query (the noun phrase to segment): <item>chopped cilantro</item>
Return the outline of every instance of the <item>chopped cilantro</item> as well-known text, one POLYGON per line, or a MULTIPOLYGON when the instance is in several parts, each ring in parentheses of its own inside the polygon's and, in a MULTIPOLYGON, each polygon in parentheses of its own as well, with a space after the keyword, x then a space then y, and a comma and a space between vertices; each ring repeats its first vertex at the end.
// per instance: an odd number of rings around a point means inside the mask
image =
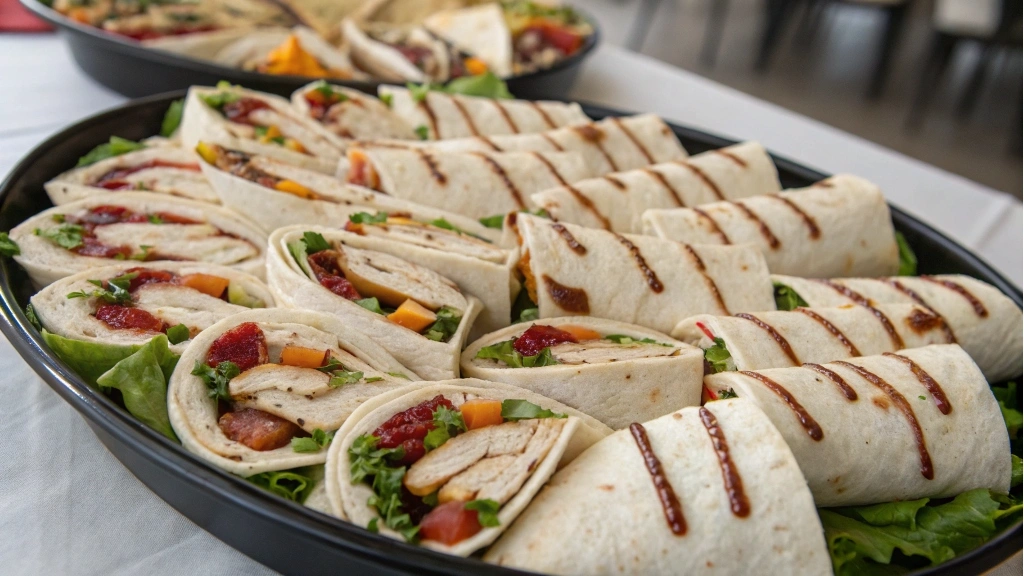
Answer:
POLYGON ((448 342, 458 329, 462 317, 456 309, 446 306, 444 306, 436 312, 436 321, 423 334, 428 340, 443 342, 448 342))
POLYGON ((419 139, 425 141, 429 139, 430 133, 428 127, 424 125, 417 125, 414 131, 419 139))
POLYGON ((367 212, 360 212, 348 215, 350 222, 360 224, 372 224, 385 223, 388 218, 388 213, 379 210, 376 214, 371 214, 367 212))
POLYGON ((549 409, 545 409, 528 401, 519 399, 507 399, 502 401, 501 416, 506 421, 516 421, 526 419, 549 418, 567 418, 565 414, 556 413, 549 409))
POLYGON ((718 400, 721 400, 733 398, 738 398, 738 394, 731 388, 718 391, 716 395, 718 400))
POLYGON ((532 356, 522 356, 513 346, 515 339, 510 339, 483 348, 477 352, 475 358, 486 359, 494 359, 505 364, 510 368, 527 368, 554 365, 559 363, 551 354, 550 348, 545 348, 537 354, 532 356))
POLYGON ((478 521, 482 527, 493 527, 501 525, 497 516, 500 506, 497 501, 490 499, 480 499, 467 502, 464 506, 465 509, 478 511, 478 521))
POLYGON ((45 229, 35 228, 34 234, 45 238, 66 249, 70 250, 83 245, 83 235, 84 229, 81 225, 73 224, 65 224, 55 228, 45 229))
POLYGON ((364 373, 361 371, 354 371, 338 370, 333 372, 329 381, 328 384, 331 388, 336 388, 355 383, 363 379, 364 373))
POLYGON ((303 232, 303 242, 305 246, 307 255, 318 253, 318 252, 331 249, 330 243, 319 233, 310 231, 303 232))
POLYGON ((374 494, 368 499, 367 504, 376 508, 387 527, 402 534, 407 541, 416 542, 419 528, 413 525, 410 516, 402 510, 402 483, 406 470, 405 466, 394 466, 389 463, 404 456, 404 451, 400 446, 395 448, 378 448, 379 438, 372 435, 363 435, 355 439, 349 450, 350 482, 357 483, 365 480, 370 482, 374 494))
POLYGON ((115 136, 111 136, 108 142, 97 146, 78 160, 76 167, 80 167, 87 166, 106 159, 132 152, 145 149, 146 145, 139 142, 129 140, 115 136))
POLYGON ((440 447, 452 437, 467 430, 463 417, 460 411, 456 410, 451 410, 441 404, 433 413, 433 419, 434 429, 430 430, 424 439, 424 445, 427 451, 430 451, 440 447))
POLYGON ((109 304, 126 305, 132 303, 132 297, 129 291, 131 280, 137 277, 139 273, 128 273, 123 275, 113 278, 105 282, 101 280, 88 280, 89 283, 96 286, 100 289, 88 292, 82 291, 73 292, 66 295, 68 299, 96 297, 109 304))
POLYGON ((235 363, 228 361, 221 362, 214 368, 200 362, 197 360, 190 374, 200 377, 208 387, 208 395, 213 398, 220 400, 230 401, 231 398, 228 386, 231 379, 240 374, 240 369, 235 363))
POLYGON ((323 448, 329 445, 333 438, 334 432, 326 432, 319 428, 315 428, 310 437, 294 438, 291 441, 291 446, 293 451, 299 453, 313 453, 321 451, 323 448))
POLYGON ((705 360, 710 366, 713 374, 725 371, 732 371, 736 370, 735 364, 727 347, 723 339, 715 337, 713 345, 704 350, 704 356, 705 360))
POLYGON ((799 307, 807 307, 808 303, 790 287, 781 283, 773 282, 774 297, 778 311, 788 311, 793 310, 799 307))

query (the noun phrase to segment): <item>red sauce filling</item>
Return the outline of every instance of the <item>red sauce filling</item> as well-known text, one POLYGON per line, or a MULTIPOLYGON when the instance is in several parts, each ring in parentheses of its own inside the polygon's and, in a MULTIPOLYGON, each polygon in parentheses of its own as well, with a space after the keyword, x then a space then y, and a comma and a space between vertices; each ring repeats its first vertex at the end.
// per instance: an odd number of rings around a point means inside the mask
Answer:
POLYGON ((126 271, 126 273, 137 275, 129 282, 129 292, 134 292, 143 285, 159 283, 172 283, 177 276, 174 272, 163 270, 155 270, 143 268, 133 268, 126 271))
POLYGON ((310 116, 318 121, 323 119, 326 115, 330 107, 341 101, 341 96, 333 92, 328 96, 316 90, 303 94, 305 99, 310 108, 310 116))
POLYGON ((197 171, 201 170, 198 164, 189 164, 172 162, 156 159, 133 166, 115 169, 108 172, 99 177, 93 185, 112 190, 118 190, 133 189, 136 185, 124 179, 130 175, 147 169, 164 167, 165 168, 174 168, 184 170, 197 171))
POLYGON ((356 300, 362 297, 352 284, 346 279, 340 266, 337 261, 339 253, 333 250, 324 250, 306 257, 310 267, 319 283, 333 293, 349 300, 356 300))
POLYGON ((577 343, 578 339, 568 332, 549 326, 536 324, 531 326, 517 338, 513 341, 513 348, 523 356, 533 356, 540 353, 545 348, 567 342, 577 343))
POLYGON ((217 30, 217 26, 207 25, 208 26, 188 27, 180 27, 167 30, 158 30, 148 29, 129 32, 114 32, 114 34, 130 38, 139 41, 149 40, 172 36, 217 30))
POLYGON ((420 529, 419 535, 424 540, 432 540, 450 546, 469 538, 483 529, 478 518, 478 512, 474 510, 467 510, 463 501, 451 501, 440 505, 424 516, 419 525, 420 529))
POLYGON ((213 342, 208 353, 206 362, 210 367, 215 367, 222 362, 229 361, 237 365, 241 372, 269 362, 267 343, 263 332, 258 325, 252 322, 247 322, 239 325, 224 333, 213 342))
POLYGON ((380 439, 378 446, 382 448, 394 448, 400 446, 404 449, 404 456, 396 463, 407 465, 411 465, 424 456, 426 452, 423 441, 428 432, 434 429, 433 418, 433 412, 442 405, 449 409, 454 410, 454 405, 441 394, 432 399, 397 414, 392 417, 374 431, 373 435, 380 439))
POLYGON ((227 437, 257 451, 267 451, 283 447, 289 444, 292 438, 305 434, 303 430, 295 424, 272 414, 259 410, 246 408, 233 412, 224 413, 219 419, 218 425, 227 437))
MULTIPOLYGON (((70 250, 78 255, 102 258, 126 258, 131 257, 134 251, 131 247, 126 245, 114 246, 105 244, 96 238, 95 231, 97 227, 121 223, 146 223, 158 218, 163 224, 197 224, 201 222, 174 214, 165 212, 159 212, 148 214, 135 212, 123 206, 109 205, 101 205, 89 209, 86 213, 80 216, 70 215, 65 215, 65 222, 82 226, 82 245, 70 250)), ((178 259, 172 256, 150 253, 146 259, 160 259, 171 260, 178 259)))
POLYGON ((164 332, 167 327, 165 323, 148 312, 144 310, 136 308, 114 304, 103 304, 98 307, 95 313, 95 317, 113 329, 130 329, 157 332, 164 332))
POLYGON ((255 125, 250 119, 250 115, 258 110, 271 108, 268 104, 261 100, 247 97, 243 97, 224 105, 221 111, 225 118, 232 122, 244 124, 255 125))

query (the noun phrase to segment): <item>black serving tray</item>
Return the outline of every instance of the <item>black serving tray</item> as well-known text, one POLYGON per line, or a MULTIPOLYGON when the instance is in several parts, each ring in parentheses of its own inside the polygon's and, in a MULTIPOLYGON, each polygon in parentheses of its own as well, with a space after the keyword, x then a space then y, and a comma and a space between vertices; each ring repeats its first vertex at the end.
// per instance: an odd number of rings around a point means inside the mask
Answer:
MULTIPOLYGON (((32 292, 26 273, 9 259, 0 259, 0 328, 28 364, 67 402, 82 414, 99 439, 142 482, 181 513, 218 538, 252 558, 284 574, 330 575, 345 574, 510 575, 526 573, 481 563, 478 559, 454 557, 398 542, 277 497, 240 478, 213 467, 138 421, 105 395, 90 387, 49 351, 22 311, 32 292)), ((86 119, 58 133, 29 153, 0 186, 0 230, 7 230, 50 205, 42 184, 73 165, 81 155, 114 135, 137 140, 157 133, 167 105, 184 95, 183 91, 138 100, 86 119)), ((1021 306, 1021 292, 983 261, 944 235, 893 206, 892 216, 897 230, 901 231, 918 254, 921 273, 963 273, 991 283, 1021 306)), ((1013 555, 1022 545, 1022 527, 1020 522, 981 547, 944 564, 915 573, 924 576, 980 574, 1013 555)), ((784 187, 802 187, 824 178, 825 174, 780 157, 774 157, 784 187)), ((671 126, 688 152, 697 153, 734 143, 729 140, 684 127, 671 126)), ((594 119, 623 113, 585 104, 584 111, 594 119)))
MULTIPOLYGON (((213 86, 222 79, 252 89, 286 96, 316 79, 302 76, 261 74, 145 47, 141 43, 70 19, 36 0, 20 0, 25 7, 41 18, 54 25, 65 39, 75 61, 84 72, 100 83, 125 96, 135 98, 188 88, 193 85, 213 86)), ((510 90, 520 98, 539 99, 565 97, 580 70, 580 65, 596 48, 600 40, 600 31, 596 21, 577 9, 594 30, 579 51, 546 69, 505 79, 510 90)), ((334 83, 347 86, 372 94, 377 94, 377 87, 386 82, 330 80, 334 83)))

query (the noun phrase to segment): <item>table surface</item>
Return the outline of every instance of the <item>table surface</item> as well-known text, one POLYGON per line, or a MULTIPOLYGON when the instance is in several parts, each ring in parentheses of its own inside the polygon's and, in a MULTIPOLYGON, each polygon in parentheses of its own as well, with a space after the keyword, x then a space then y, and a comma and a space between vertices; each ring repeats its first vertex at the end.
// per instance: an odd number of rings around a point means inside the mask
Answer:
MULTIPOLYGON (((0 336, 0 373, 4 373, 5 402, 0 405, 0 486, 0 558, 4 558, 5 574, 274 574, 201 530, 149 491, 106 451, 79 417, 29 369, 6 340, 0 336)), ((570 95, 577 99, 624 109, 657 113, 666 119, 736 139, 756 139, 775 152, 830 173, 852 172, 878 183, 893 203, 926 221, 978 253, 1019 286, 1022 278, 1022 205, 1011 197, 677 68, 613 46, 603 46, 587 62, 570 95)), ((87 115, 121 104, 126 99, 89 80, 74 64, 66 47, 53 35, 0 35, 0 95, 0 176, 6 175, 18 160, 53 132, 87 115)), ((1020 553, 993 572, 1003 576, 1022 573, 1020 553)))

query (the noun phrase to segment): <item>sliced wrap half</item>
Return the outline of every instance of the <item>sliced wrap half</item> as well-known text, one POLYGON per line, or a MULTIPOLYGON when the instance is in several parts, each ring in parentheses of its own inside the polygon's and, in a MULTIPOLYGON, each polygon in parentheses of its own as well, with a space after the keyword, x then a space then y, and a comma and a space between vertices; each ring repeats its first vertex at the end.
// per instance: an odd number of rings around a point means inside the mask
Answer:
POLYGON ((911 304, 878 304, 866 306, 848 304, 829 308, 800 308, 790 311, 773 311, 750 314, 742 313, 732 316, 699 315, 680 322, 672 332, 674 337, 705 350, 711 349, 708 354, 713 370, 754 370, 799 366, 805 363, 820 363, 852 357, 868 356, 937 344, 952 343, 951 332, 943 319, 922 306, 911 304))
POLYGON ((473 379, 434 382, 407 392, 397 391, 365 404, 354 413, 338 433, 328 455, 327 489, 334 514, 361 526, 375 526, 380 533, 400 540, 404 535, 424 547, 464 557, 491 543, 512 523, 558 467, 612 432, 607 427, 585 414, 525 389, 473 379), (380 506, 372 504, 371 496, 384 497, 399 490, 398 481, 410 493, 434 503, 396 509, 382 515, 380 506), (449 540, 437 537, 452 520, 466 520, 465 528, 449 540), (395 424, 397 415, 418 429, 410 435, 396 435, 395 424), (475 502, 490 514, 494 522, 479 522, 475 508, 466 509, 466 502, 475 502), (365 456, 374 450, 382 450, 380 465, 367 469, 365 456), (400 445, 404 447, 401 456, 388 449, 400 445), (378 476, 387 476, 388 480, 370 484, 378 476), (443 427, 434 422, 455 422, 443 427), (407 520, 400 518, 402 513, 411 514, 407 520))
POLYGON ((193 261, 227 265, 260 278, 264 277, 264 255, 266 236, 247 220, 219 206, 144 192, 124 192, 113 196, 95 196, 48 209, 30 218, 10 231, 10 236, 20 247, 22 253, 14 258, 29 274, 35 284, 42 286, 89 268, 114 264, 117 260, 162 261, 193 261))
POLYGON ((806 188, 753 197, 732 202, 719 202, 695 208, 658 209, 645 212, 642 217, 644 233, 683 242, 715 244, 754 243, 760 247, 772 272, 808 277, 855 276, 877 276, 895 274, 899 268, 899 253, 888 207, 878 186, 858 177, 840 174, 806 188))
POLYGON ((699 405, 703 373, 703 358, 700 351, 661 333, 630 324, 597 318, 575 317, 548 318, 532 323, 521 323, 487 335, 468 345, 462 356, 461 366, 463 375, 516 385, 560 401, 593 416, 614 429, 626 428, 633 422, 651 419, 683 407, 699 405))
POLYGON ((326 446, 294 450, 292 440, 336 431, 354 410, 374 396, 408 385, 417 376, 367 337, 330 315, 290 309, 268 309, 245 312, 219 321, 194 339, 181 357, 169 385, 167 401, 171 424, 185 448, 220 469, 244 476, 323 463, 327 456, 326 446))
POLYGON ((346 47, 337 48, 308 27, 297 26, 291 29, 258 30, 216 52, 215 60, 221 64, 267 74, 334 78, 338 79, 363 80, 370 77, 353 65, 346 47))
POLYGON ((352 62, 375 78, 392 82, 411 82, 444 81, 449 79, 454 61, 451 48, 444 42, 421 27, 406 28, 383 26, 376 30, 364 30, 354 19, 346 18, 341 24, 343 39, 350 46, 352 62))
POLYGON ((509 530, 483 555, 486 562, 548 574, 639 574, 668 575, 693 573, 831 575, 831 562, 814 504, 793 454, 767 417, 750 401, 739 399, 712 403, 704 407, 690 407, 616 433, 604 439, 556 474, 509 530))
POLYGON ((843 278, 828 280, 814 280, 785 276, 773 276, 777 294, 785 290, 777 299, 781 308, 791 307, 793 294, 810 306, 819 307, 871 303, 914 303, 925 307, 943 318, 950 329, 955 342, 959 343, 979 366, 989 381, 996 382, 1021 376, 1022 367, 1022 349, 1022 313, 1015 303, 993 286, 979 280, 961 275, 938 275, 934 276, 872 278, 843 278))
POLYGON ((516 226, 521 242, 520 270, 531 299, 538 305, 540 318, 572 315, 601 317, 636 324, 664 332, 671 331, 679 321, 698 313, 731 313, 774 309, 771 286, 764 258, 754 246, 689 245, 647 236, 620 235, 612 232, 553 222, 524 214, 517 214, 516 226))
POLYGON ((414 130, 414 126, 378 99, 354 89, 319 81, 307 85, 292 93, 291 102, 300 115, 320 124, 334 139, 338 147, 346 147, 348 140, 381 138, 394 139, 416 139, 417 135, 414 130))
POLYGON ((951 497, 974 488, 986 488, 1006 493, 1011 482, 1011 455, 1007 431, 997 402, 981 372, 966 353, 957 345, 938 345, 820 365, 746 372, 728 372, 705 377, 705 384, 715 395, 727 390, 760 406, 791 447, 818 506, 860 505, 932 497, 951 497))
POLYGON ((531 199, 535 205, 546 210, 555 220, 621 232, 638 234, 643 231, 641 216, 647 209, 692 207, 697 205, 779 192, 780 186, 777 171, 767 151, 757 142, 747 142, 713 150, 688 158, 627 171, 607 174, 599 178, 589 179, 534 194, 531 199))
POLYGON ((464 295, 455 283, 432 270, 391 254, 358 247, 364 245, 364 237, 354 233, 325 228, 294 226, 277 230, 270 236, 271 256, 268 262, 268 283, 279 305, 314 310, 334 315, 345 321, 347 326, 366 334, 425 379, 438 380, 457 377, 459 353, 482 306, 476 298, 464 295))
POLYGON ((485 63, 488 69, 499 77, 511 76, 513 66, 512 39, 502 6, 497 3, 486 3, 478 5, 436 12, 424 19, 423 25, 427 30, 448 41, 458 50, 477 58, 485 63))

